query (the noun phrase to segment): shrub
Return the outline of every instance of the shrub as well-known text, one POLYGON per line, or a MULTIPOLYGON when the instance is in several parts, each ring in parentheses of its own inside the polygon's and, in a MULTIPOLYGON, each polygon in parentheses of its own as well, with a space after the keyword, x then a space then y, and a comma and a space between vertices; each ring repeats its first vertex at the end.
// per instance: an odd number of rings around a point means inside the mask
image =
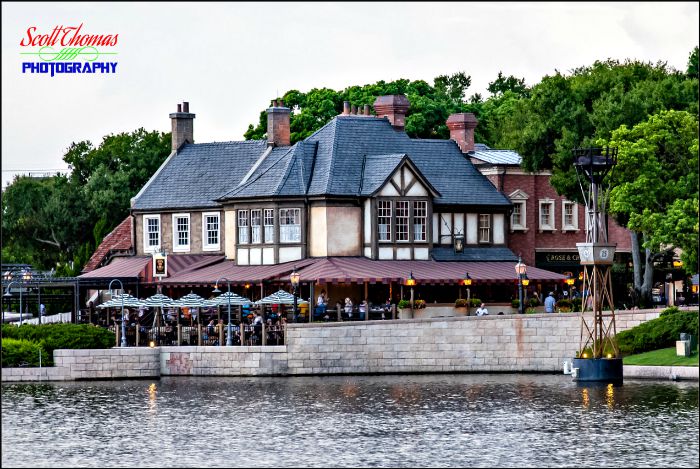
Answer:
POLYGON ((633 328, 620 332, 615 336, 621 353, 624 355, 640 353, 674 346, 682 333, 698 334, 698 311, 680 311, 674 307, 663 310, 659 318, 643 323, 633 328))
POLYGON ((481 305, 482 301, 481 299, 477 298, 472 298, 470 299, 471 307, 476 308, 477 308, 481 305))
POLYGON ((572 311, 581 311, 581 308, 582 300, 579 296, 578 298, 573 298, 571 299, 572 311))
POLYGON ((9 338, 21 340, 26 340, 42 345, 47 355, 47 364, 53 364, 53 349, 101 349, 114 347, 116 339, 115 334, 109 330, 91 325, 57 323, 59 324, 33 325, 26 324, 18 327, 13 325, 2 325, 2 332, 3 338, 9 338))
POLYGON ((2 367, 33 366, 39 366, 40 353, 41 357, 42 365, 51 365, 52 361, 49 356, 40 343, 22 339, 16 339, 5 337, 2 341, 2 367))
POLYGON ((400 309, 410 308, 410 301, 406 300, 400 300, 397 306, 400 309))
POLYGON ((426 303, 425 300, 417 299, 419 300, 414 300, 414 309, 423 309, 426 307, 426 303))
POLYGON ((525 313, 528 314, 536 314, 537 312, 536 308, 532 307, 530 307, 526 309, 525 313))
POLYGON ((528 299, 528 302, 529 306, 534 308, 535 307, 539 306, 540 304, 539 300, 535 297, 532 297, 528 299))
POLYGON ((512 308, 514 308, 518 309, 519 307, 520 302, 519 299, 513 299, 512 301, 511 299, 511 304, 512 308))
POLYGON ((457 299, 455 302, 455 307, 458 308, 467 307, 467 300, 465 299, 457 299))

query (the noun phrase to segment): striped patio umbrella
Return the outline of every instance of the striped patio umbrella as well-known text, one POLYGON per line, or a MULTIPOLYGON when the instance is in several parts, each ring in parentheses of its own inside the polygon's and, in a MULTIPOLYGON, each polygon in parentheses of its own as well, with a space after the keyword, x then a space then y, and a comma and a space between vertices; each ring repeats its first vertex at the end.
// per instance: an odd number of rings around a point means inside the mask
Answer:
MULTIPOLYGON (((290 305, 294 303, 294 299, 293 295, 283 290, 279 290, 279 291, 259 300, 254 303, 257 304, 281 304, 290 305)), ((297 304, 304 304, 308 303, 308 302, 297 297, 297 304)))
POLYGON ((156 294, 146 299, 143 302, 144 306, 149 307, 162 307, 160 308, 169 307, 173 307, 174 300, 167 296, 159 293, 156 294))
POLYGON ((174 301, 172 306, 184 308, 185 307, 191 308, 195 308, 211 306, 210 302, 202 297, 192 292, 174 301))
POLYGON ((235 306, 249 304, 253 302, 248 298, 242 297, 234 293, 227 292, 217 297, 212 300, 207 300, 212 302, 212 306, 228 306, 230 297, 230 305, 235 306))
POLYGON ((143 305, 143 302, 129 294, 125 294, 121 295, 115 295, 109 300, 98 305, 97 308, 114 308, 123 306, 126 307, 138 307, 143 305), (122 301, 122 296, 123 298, 123 304, 122 301))
MULTIPOLYGON (((147 298, 143 301, 144 306, 149 307, 159 307, 161 310, 161 316, 163 315, 164 309, 170 307, 174 307, 174 300, 168 296, 158 293, 147 298)), ((160 316, 154 314, 153 321, 153 327, 156 327, 160 320, 160 316)))

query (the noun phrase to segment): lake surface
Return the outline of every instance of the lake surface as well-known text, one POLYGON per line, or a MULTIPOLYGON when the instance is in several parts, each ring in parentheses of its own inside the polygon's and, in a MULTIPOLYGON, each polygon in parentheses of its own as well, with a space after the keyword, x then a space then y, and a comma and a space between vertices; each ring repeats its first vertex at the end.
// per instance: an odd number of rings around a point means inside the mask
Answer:
POLYGON ((2 384, 2 467, 347 467, 351 466, 392 467, 698 467, 699 450, 698 382, 628 381, 621 387, 577 385, 564 375, 496 374, 462 374, 454 375, 414 375, 251 378, 167 377, 157 380, 101 381, 40 384, 2 384))

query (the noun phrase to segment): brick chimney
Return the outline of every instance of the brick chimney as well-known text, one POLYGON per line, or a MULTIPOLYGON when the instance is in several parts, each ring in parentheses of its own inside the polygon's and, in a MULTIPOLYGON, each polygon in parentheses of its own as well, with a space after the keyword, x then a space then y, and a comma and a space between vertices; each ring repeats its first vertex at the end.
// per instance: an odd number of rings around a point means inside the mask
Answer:
POLYGON ((282 99, 278 100, 273 100, 270 108, 267 109, 267 118, 268 116, 267 127, 268 145, 275 146, 288 146, 291 144, 290 135, 290 116, 291 110, 284 106, 282 99))
POLYGON ((172 150, 177 151, 183 143, 194 143, 193 134, 193 119, 195 118, 195 114, 189 112, 189 102, 185 102, 177 105, 177 112, 170 114, 172 126, 172 150))
POLYGON ((446 122, 446 124, 450 131, 450 138, 456 142, 463 153, 466 153, 475 149, 474 135, 474 129, 476 128, 478 121, 473 113, 460 113, 450 115, 446 122))
POLYGON ((381 118, 386 116, 395 130, 403 131, 405 124, 405 116, 410 106, 408 99, 403 95, 386 95, 386 96, 378 96, 374 103, 374 109, 377 116, 381 118))

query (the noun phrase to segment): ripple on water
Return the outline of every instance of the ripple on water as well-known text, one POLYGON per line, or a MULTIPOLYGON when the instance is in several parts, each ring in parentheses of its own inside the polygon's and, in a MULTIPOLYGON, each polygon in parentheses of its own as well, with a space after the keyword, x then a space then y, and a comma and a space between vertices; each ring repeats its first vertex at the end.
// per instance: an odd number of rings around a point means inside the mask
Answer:
POLYGON ((2 466, 33 467, 109 467, 140 466, 163 467, 247 467, 292 466, 321 467, 558 467, 567 466, 622 467, 657 466, 698 467, 698 383, 630 381, 623 386, 578 386, 562 375, 461 375, 418 375, 257 378, 164 378, 158 381, 114 381, 44 384, 6 384, 2 386, 2 466))

